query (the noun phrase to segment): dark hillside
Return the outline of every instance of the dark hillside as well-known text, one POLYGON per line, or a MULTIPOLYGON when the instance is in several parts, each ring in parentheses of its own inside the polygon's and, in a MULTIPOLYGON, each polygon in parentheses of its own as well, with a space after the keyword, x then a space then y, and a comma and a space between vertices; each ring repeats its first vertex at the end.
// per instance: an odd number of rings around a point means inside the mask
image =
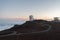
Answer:
POLYGON ((3 37, 0 36, 0 39, 3 40, 60 40, 60 22, 54 22, 50 21, 49 23, 49 21, 41 20, 35 20, 31 22, 29 21, 28 21, 21 25, 16 25, 10 29, 6 30, 0 32, 0 35, 4 35, 9 34, 15 31, 18 33, 16 34, 23 33, 20 35, 14 35, 3 37), (45 32, 40 33, 42 32, 41 31, 47 30, 49 27, 50 24, 51 28, 49 31, 45 32), (33 32, 37 32, 40 31, 39 33, 32 33, 33 32), (23 34, 25 33, 29 33, 31 34, 23 34))

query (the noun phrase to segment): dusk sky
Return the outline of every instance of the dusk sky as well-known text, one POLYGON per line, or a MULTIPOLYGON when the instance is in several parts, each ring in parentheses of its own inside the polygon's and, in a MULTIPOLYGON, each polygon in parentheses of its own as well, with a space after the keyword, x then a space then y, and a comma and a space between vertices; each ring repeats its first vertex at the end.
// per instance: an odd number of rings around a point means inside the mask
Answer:
POLYGON ((40 18, 38 19, 42 18, 45 19, 55 17, 60 17, 60 0, 0 0, 0 18, 20 18, 25 19, 23 18, 28 18, 29 15, 33 15, 35 19, 36 18, 40 18))

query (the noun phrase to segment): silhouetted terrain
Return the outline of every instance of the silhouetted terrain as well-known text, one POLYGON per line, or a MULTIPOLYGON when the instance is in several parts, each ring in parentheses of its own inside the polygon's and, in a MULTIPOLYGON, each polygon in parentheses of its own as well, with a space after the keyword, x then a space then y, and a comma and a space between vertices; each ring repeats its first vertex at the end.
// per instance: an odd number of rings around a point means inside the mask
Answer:
POLYGON ((12 33, 15 31, 18 33, 16 34, 23 33, 30 33, 32 34, 27 34, 15 35, 8 36, 4 37, 0 37, 0 40, 60 40, 60 22, 56 22, 43 20, 35 20, 31 22, 29 21, 28 21, 21 25, 16 25, 10 29, 5 30, 0 32, 0 35, 4 35, 12 33), (34 32, 46 30, 49 28, 48 25, 52 26, 51 27, 51 29, 49 31, 40 33, 31 33, 34 32))

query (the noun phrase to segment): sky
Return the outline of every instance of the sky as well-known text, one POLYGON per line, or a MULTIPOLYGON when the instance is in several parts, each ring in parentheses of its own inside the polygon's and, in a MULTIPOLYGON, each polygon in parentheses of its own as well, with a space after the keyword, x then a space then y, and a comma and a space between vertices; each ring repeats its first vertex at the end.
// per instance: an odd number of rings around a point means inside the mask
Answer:
POLYGON ((60 0, 0 0, 0 18, 15 18, 28 19, 29 15, 33 15, 34 17, 34 18, 38 19, 42 19, 40 18, 45 19, 49 19, 55 17, 60 17, 60 0))

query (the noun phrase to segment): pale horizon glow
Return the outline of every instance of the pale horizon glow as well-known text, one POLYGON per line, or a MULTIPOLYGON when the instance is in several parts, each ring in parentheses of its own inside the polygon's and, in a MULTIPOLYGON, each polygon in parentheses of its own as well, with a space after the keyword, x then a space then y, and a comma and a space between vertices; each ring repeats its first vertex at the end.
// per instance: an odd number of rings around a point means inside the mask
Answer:
POLYGON ((35 19, 53 19, 55 17, 60 17, 60 0, 0 0, 0 18, 8 18, 6 19, 11 18, 25 19, 23 20, 27 19, 25 20, 29 19, 29 15, 33 15, 35 19))

